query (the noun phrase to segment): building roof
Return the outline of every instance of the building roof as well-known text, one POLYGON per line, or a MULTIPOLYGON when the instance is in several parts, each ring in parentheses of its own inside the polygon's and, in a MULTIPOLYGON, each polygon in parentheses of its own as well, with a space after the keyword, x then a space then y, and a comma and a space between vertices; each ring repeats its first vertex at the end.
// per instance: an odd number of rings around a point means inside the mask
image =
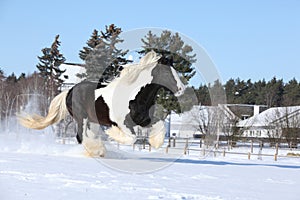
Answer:
POLYGON ((290 118, 296 115, 300 117, 300 106, 290 106, 288 107, 273 107, 266 110, 259 114, 253 116, 249 118, 238 122, 237 125, 239 127, 258 127, 269 126, 270 124, 278 122, 284 120, 286 117, 290 118))

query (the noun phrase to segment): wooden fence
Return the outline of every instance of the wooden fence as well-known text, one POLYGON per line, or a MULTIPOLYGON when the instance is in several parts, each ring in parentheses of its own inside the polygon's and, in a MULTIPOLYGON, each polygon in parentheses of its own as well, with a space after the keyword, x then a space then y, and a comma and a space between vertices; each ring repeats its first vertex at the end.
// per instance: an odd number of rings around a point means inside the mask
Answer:
MULTIPOLYGON (((178 154, 188 155, 192 152, 199 152, 199 156, 206 156, 207 154, 211 154, 215 156, 220 155, 224 157, 231 154, 240 155, 244 156, 250 160, 254 156, 260 159, 263 157, 273 157, 274 160, 277 161, 279 157, 290 157, 286 155, 280 155, 279 152, 280 149, 288 150, 279 146, 285 146, 276 142, 275 147, 265 147, 268 145, 262 141, 255 141, 251 140, 246 142, 244 141, 238 141, 234 143, 232 141, 228 141, 225 143, 217 143, 209 148, 206 146, 204 141, 200 138, 194 139, 196 138, 169 138, 163 150, 167 154, 174 152, 178 154), (240 152, 232 151, 233 149, 238 147, 239 145, 243 147, 248 147, 248 152, 240 152), (263 148, 268 148, 273 150, 272 154, 269 150, 269 153, 262 153, 263 148), (259 151, 258 153, 254 153, 254 149, 258 149, 259 151)), ((151 146, 146 140, 142 140, 139 144, 133 144, 133 150, 136 150, 137 145, 139 149, 147 149, 151 152, 151 146)), ((296 153, 295 156, 300 156, 300 150, 299 153, 296 153)))
MULTIPOLYGON (((287 146, 282 143, 276 143, 272 148, 274 151, 274 153, 262 153, 263 148, 266 148, 266 142, 257 140, 256 141, 252 140, 248 141, 237 141, 233 142, 229 140, 225 143, 215 143, 214 147, 208 148, 205 146, 204 142, 201 138, 197 139, 193 138, 169 138, 167 148, 166 146, 165 153, 169 153, 171 149, 175 149, 179 150, 181 149, 182 154, 185 155, 189 154, 190 151, 195 151, 199 152, 199 155, 204 156, 209 153, 213 154, 214 156, 221 155, 224 157, 228 154, 245 155, 250 160, 252 156, 257 156, 258 158, 267 157, 273 157, 274 160, 277 161, 279 157, 291 157, 287 155, 279 155, 279 150, 284 149, 286 150, 291 148, 279 148, 287 146), (239 146, 248 147, 250 151, 246 152, 238 152, 230 151, 235 147, 239 146), (259 148, 259 152, 254 154, 254 148, 259 148)), ((293 155, 295 156, 300 156, 300 152, 293 155)))

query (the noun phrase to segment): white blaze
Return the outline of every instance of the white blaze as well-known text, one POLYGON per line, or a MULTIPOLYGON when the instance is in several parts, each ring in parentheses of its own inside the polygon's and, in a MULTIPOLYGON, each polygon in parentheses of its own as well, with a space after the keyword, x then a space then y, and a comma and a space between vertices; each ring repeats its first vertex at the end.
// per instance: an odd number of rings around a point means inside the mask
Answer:
POLYGON ((185 86, 180 79, 176 71, 172 66, 171 69, 171 70, 174 78, 177 84, 178 92, 174 94, 176 95, 174 96, 178 96, 182 95, 185 89, 185 86))

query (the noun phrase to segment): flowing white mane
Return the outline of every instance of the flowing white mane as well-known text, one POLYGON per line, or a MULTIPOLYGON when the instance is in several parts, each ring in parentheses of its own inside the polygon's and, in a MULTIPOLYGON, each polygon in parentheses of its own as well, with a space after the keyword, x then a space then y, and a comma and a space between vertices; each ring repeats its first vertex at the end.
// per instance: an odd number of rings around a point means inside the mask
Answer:
POLYGON ((131 83, 135 81, 142 70, 144 70, 149 67, 157 65, 158 60, 162 57, 160 56, 159 56, 153 51, 151 51, 148 53, 142 58, 141 59, 139 63, 130 64, 124 65, 124 69, 121 71, 120 78, 122 79, 126 79, 128 83, 131 83))

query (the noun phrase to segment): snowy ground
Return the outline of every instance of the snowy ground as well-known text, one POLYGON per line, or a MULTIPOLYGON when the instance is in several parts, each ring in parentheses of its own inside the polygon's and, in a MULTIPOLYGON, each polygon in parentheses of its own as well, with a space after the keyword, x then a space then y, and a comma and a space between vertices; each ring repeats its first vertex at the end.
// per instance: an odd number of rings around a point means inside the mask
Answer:
POLYGON ((62 199, 174 199, 230 200, 235 199, 256 200, 261 199, 296 200, 300 198, 299 182, 300 178, 300 158, 280 158, 277 162, 270 158, 264 158, 260 160, 254 157, 250 161, 245 157, 238 155, 199 158, 197 155, 182 156, 160 152, 132 151, 132 149, 118 150, 110 145, 107 157, 99 159, 85 157, 83 146, 71 144, 65 145, 57 144, 51 134, 26 133, 26 135, 16 134, 0 133, 0 200, 30 199, 47 199, 51 200, 62 199))

